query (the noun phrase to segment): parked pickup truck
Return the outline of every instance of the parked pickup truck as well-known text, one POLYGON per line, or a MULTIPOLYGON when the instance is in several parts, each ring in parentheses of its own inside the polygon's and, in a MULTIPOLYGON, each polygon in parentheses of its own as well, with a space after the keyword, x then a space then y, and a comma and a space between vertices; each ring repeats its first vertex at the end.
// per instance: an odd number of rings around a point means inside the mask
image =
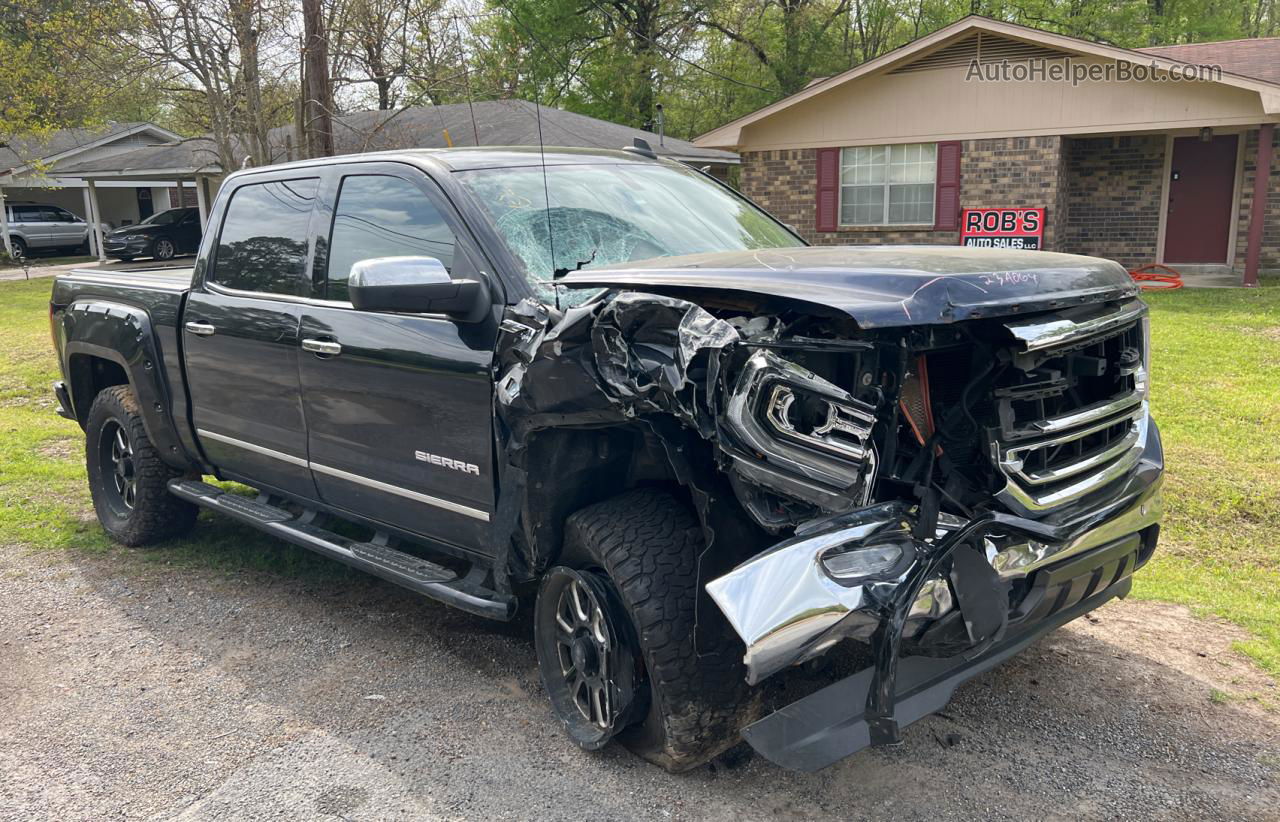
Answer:
POLYGON ((1160 437, 1148 411, 1148 319, 1133 282, 1116 262, 1064 254, 933 247, 810 247, 790 229, 709 176, 639 151, 485 149, 380 153, 237 171, 221 187, 193 270, 67 273, 54 282, 50 319, 64 379, 54 386, 62 414, 82 425, 94 508, 107 533, 128 546, 178 537, 204 507, 482 617, 532 620, 537 661, 554 712, 575 743, 592 750, 615 738, 668 770, 688 769, 744 740, 784 767, 814 771, 870 745, 896 742, 902 727, 943 707, 958 684, 997 665, 1045 633, 1129 591, 1132 575, 1156 549, 1163 465, 1160 437))

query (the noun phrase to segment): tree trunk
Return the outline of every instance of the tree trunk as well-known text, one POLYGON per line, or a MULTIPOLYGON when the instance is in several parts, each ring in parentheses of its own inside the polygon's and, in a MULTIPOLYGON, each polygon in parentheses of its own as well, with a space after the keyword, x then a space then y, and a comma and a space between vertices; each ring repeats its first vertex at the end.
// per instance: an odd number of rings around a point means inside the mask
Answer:
POLYGON ((259 34, 254 21, 256 6, 255 0, 235 0, 230 6, 232 29, 240 55, 240 82, 243 98, 242 127, 238 130, 248 138, 246 148, 251 157, 249 161, 250 165, 267 165, 272 159, 268 141, 266 119, 263 112, 259 66, 258 41, 259 34))
POLYGON ((310 157, 332 156, 334 152, 332 125, 332 94, 328 71, 329 64, 327 43, 320 0, 302 0, 304 35, 305 86, 304 91, 304 127, 307 137, 308 153, 310 157))

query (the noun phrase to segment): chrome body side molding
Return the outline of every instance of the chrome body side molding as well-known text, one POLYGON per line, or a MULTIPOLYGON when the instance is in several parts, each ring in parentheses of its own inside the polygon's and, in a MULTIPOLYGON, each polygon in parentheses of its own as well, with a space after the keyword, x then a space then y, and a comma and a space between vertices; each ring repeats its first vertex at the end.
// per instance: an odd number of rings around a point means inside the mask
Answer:
POLYGON ((490 521, 490 514, 486 511, 389 484, 331 467, 312 462, 304 458, 295 456, 204 429, 197 429, 198 436, 213 440, 298 466, 377 490, 392 494, 485 522, 490 521))

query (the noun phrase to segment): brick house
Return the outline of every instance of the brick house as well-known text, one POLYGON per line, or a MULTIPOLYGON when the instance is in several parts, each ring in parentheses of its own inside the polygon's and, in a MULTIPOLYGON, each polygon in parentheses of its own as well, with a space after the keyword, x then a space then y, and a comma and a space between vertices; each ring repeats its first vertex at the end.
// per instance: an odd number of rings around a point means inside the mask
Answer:
POLYGON ((969 17, 842 74, 818 80, 801 91, 695 139, 696 145, 740 152, 742 190, 815 243, 959 243, 965 209, 1044 208, 1040 248, 1114 258, 1129 266, 1161 261, 1188 271, 1235 272, 1252 284, 1259 270, 1280 271, 1280 173, 1271 171, 1280 110, 1280 38, 1129 50, 979 17, 969 17))

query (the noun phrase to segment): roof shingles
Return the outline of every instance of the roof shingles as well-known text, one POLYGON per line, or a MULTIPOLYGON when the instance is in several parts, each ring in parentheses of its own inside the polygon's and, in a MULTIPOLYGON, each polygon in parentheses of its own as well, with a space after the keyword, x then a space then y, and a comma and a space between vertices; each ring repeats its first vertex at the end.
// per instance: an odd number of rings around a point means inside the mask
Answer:
POLYGON ((1272 37, 1190 44, 1150 47, 1137 50, 1151 55, 1198 65, 1218 65, 1226 72, 1267 82, 1280 84, 1280 37, 1272 37))

